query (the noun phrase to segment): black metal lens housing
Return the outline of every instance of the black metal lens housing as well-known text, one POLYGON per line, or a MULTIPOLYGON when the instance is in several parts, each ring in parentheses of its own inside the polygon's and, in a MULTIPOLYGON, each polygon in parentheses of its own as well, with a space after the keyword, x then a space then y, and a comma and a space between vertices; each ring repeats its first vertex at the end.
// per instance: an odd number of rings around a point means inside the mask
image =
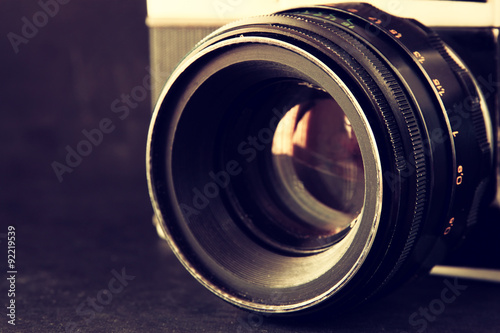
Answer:
POLYGON ((413 20, 392 16, 368 4, 349 3, 293 9, 267 16, 245 19, 221 28, 201 42, 180 64, 167 83, 154 112, 148 139, 147 166, 149 189, 156 215, 175 254, 196 279, 221 298, 242 308, 265 313, 305 313, 323 308, 346 309, 396 286, 419 272, 428 270, 459 242, 473 224, 492 180, 493 160, 493 131, 487 107, 474 79, 457 55, 430 30, 413 20))

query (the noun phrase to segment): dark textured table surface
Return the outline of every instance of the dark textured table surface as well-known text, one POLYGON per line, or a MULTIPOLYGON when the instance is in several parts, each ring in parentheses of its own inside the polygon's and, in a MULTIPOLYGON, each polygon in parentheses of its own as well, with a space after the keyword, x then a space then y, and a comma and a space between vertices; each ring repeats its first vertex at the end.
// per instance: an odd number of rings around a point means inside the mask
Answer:
MULTIPOLYGON (((384 299, 344 315, 316 320, 278 320, 241 311, 219 300, 190 277, 174 257, 164 242, 159 240, 151 223, 152 212, 147 193, 144 165, 144 153, 150 106, 147 98, 137 103, 123 120, 110 109, 113 101, 140 85, 148 74, 148 36, 144 21, 146 15, 144 3, 135 1, 73 1, 60 6, 59 11, 25 41, 14 47, 8 36, 9 31, 21 35, 25 19, 30 20, 42 9, 36 2, 8 0, 0 3, 0 30, 3 37, 0 43, 0 78, 2 85, 0 96, 0 276, 1 332, 405 332, 500 332, 500 285, 489 283, 428 277, 406 286, 384 299), (53 162, 65 164, 68 149, 75 149, 85 137, 84 132, 97 128, 107 118, 108 130, 88 154, 57 178, 53 162), (15 298, 8 297, 7 241, 5 237, 8 226, 14 226, 16 234, 15 298), (435 315, 431 313, 426 317, 419 312, 436 305, 448 283, 461 285, 456 298, 435 315), (15 299, 15 326, 8 324, 7 307, 10 299, 15 299)), ((479 259, 484 263, 498 264, 498 248, 486 246, 479 259)), ((492 212, 485 218, 490 227, 499 221, 498 212, 492 212)), ((497 243, 498 227, 491 227, 487 241, 497 243)))

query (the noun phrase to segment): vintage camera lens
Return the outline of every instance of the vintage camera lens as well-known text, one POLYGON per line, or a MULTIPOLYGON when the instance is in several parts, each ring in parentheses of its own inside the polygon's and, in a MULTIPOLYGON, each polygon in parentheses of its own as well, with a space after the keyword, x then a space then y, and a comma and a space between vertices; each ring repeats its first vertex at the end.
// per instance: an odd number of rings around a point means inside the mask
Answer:
POLYGON ((201 42, 180 64, 167 83, 153 115, 148 139, 147 166, 149 189, 156 215, 175 254, 196 279, 224 300, 246 309, 268 313, 304 313, 325 308, 343 310, 383 293, 418 273, 429 269, 460 241, 472 225, 494 182, 493 171, 493 132, 489 112, 473 76, 459 58, 434 32, 415 21, 392 16, 366 4, 348 4, 300 8, 236 22, 218 30, 201 42))

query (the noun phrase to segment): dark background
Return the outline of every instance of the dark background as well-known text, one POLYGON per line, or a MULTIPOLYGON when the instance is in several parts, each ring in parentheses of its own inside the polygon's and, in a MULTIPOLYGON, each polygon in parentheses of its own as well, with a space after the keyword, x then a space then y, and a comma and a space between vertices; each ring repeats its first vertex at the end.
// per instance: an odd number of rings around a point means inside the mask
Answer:
MULTIPOLYGON (((277 321, 268 317, 248 314, 222 302, 196 283, 184 270, 167 247, 157 236, 151 222, 152 211, 147 194, 144 157, 151 105, 148 97, 138 103, 123 120, 112 111, 111 103, 143 85, 148 76, 149 52, 145 1, 75 0, 59 6, 59 11, 15 52, 7 34, 11 32, 22 36, 23 16, 30 21, 42 7, 35 1, 1 0, 0 5, 0 157, 0 287, 0 332, 9 332, 247 332, 415 332, 424 325, 411 326, 409 317, 439 298, 446 285, 443 278, 427 277, 403 288, 386 298, 345 315, 312 321, 296 320, 277 321), (114 127, 70 173, 64 173, 60 183, 53 169, 53 162, 65 163, 68 146, 75 149, 85 137, 82 131, 96 129, 103 118, 108 118, 114 127), (16 326, 7 325, 7 242, 5 237, 8 225, 16 228, 16 326), (120 293, 104 293, 115 274, 124 270, 130 279, 120 293), (87 302, 98 297, 107 300, 108 304, 94 308, 87 302)), ((426 332, 496 332, 500 330, 500 288, 494 284, 459 280, 468 287, 435 318, 427 321, 426 332)), ((488 221, 498 220, 498 215, 491 215, 488 221)))

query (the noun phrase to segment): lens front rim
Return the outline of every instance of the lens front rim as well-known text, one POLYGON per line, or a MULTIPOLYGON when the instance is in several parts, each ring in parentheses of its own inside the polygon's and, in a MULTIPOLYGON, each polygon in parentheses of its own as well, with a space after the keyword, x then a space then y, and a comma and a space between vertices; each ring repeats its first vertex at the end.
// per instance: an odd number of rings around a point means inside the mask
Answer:
MULTIPOLYGON (((186 228, 188 224, 180 210, 175 189, 169 188, 167 192, 159 193, 152 184, 158 181, 165 169, 149 167, 150 189, 156 203, 167 200, 171 201, 170 209, 156 205, 155 210, 161 217, 171 244, 176 250, 176 254, 195 277, 207 287, 222 298, 249 309, 281 312, 296 311, 320 302, 346 283, 360 266, 373 242, 380 216, 382 197, 382 173, 376 142, 367 120, 357 100, 345 84, 330 68, 314 57, 294 45, 267 38, 249 37, 224 42, 206 49, 188 63, 185 68, 191 68, 197 60, 218 50, 227 50, 232 47, 231 54, 233 61, 244 62, 245 55, 255 61, 256 54, 241 51, 235 55, 234 47, 262 45, 274 48, 265 54, 260 50, 260 56, 271 57, 276 65, 285 59, 279 51, 285 50, 294 54, 303 61, 305 59, 315 66, 315 75, 311 75, 310 68, 303 69, 301 75, 321 86, 326 86, 326 91, 337 99, 349 118, 356 133, 359 137, 365 168, 366 190, 365 206, 360 221, 339 245, 334 249, 326 250, 323 259, 301 257, 292 260, 308 260, 310 266, 313 261, 327 265, 320 270, 329 277, 323 277, 323 287, 319 286, 314 280, 321 280, 317 277, 303 276, 297 279, 297 275, 288 282, 271 283, 264 287, 256 288, 250 284, 246 288, 254 288, 253 299, 246 299, 240 295, 236 298, 235 293, 222 291, 235 289, 236 285, 248 282, 246 278, 235 284, 236 271, 228 276, 210 256, 206 254, 207 248, 199 245, 199 240, 192 236, 192 231, 186 228), (310 290, 302 300, 297 300, 297 292, 289 299, 285 298, 273 305, 269 305, 270 301, 266 295, 277 288, 282 290, 285 296, 287 289, 296 289, 302 287, 310 290), (333 273, 331 268, 342 259, 348 262, 341 271, 338 267, 333 273), (202 266, 210 266, 211 275, 221 275, 214 279, 202 274, 207 269, 202 266), (172 212, 177 217, 166 224, 163 216, 172 216, 172 212), (338 256, 340 247, 345 251, 345 255, 338 256), (223 286, 217 280, 224 280, 223 286), (200 264, 200 258, 206 262, 200 264), (232 283, 234 288, 228 288, 232 283)), ((156 112, 157 119, 150 134, 151 150, 148 154, 156 155, 162 147, 175 147, 175 132, 179 130, 179 121, 183 115, 173 113, 169 133, 164 133, 167 144, 161 142, 155 150, 156 132, 164 130, 164 124, 159 119, 160 108, 156 112)), ((166 156, 167 179, 163 179, 165 187, 177 183, 170 168, 172 156, 166 156)), ((214 74, 232 62, 218 55, 222 68, 211 67, 214 74)), ((193 100, 194 93, 188 90, 179 100, 193 100)), ((181 76, 186 75, 184 71, 174 81, 181 82, 181 76)), ((176 112, 181 112, 185 107, 179 107, 176 112)), ((316 270, 322 265, 315 264, 316 270)), ((206 73, 200 75, 210 78, 206 73)), ((295 68, 296 73, 301 72, 295 68)))

